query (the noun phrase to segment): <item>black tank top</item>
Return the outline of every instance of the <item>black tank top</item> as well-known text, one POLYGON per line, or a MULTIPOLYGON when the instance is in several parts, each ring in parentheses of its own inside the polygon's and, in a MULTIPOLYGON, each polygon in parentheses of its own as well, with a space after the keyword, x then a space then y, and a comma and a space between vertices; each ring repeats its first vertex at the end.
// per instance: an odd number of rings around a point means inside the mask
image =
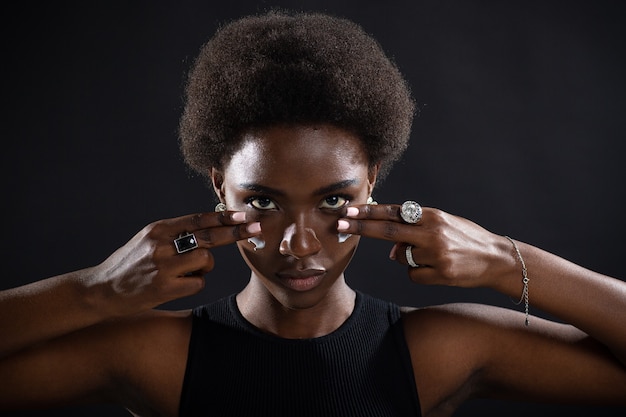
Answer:
POLYGON ((354 311, 342 326, 329 335, 311 339, 285 339, 264 333, 245 320, 238 309, 234 295, 204 306, 194 309, 192 331, 180 406, 180 416, 273 416, 303 417, 356 416, 420 416, 420 407, 409 354, 404 335, 398 306, 357 292, 354 311))

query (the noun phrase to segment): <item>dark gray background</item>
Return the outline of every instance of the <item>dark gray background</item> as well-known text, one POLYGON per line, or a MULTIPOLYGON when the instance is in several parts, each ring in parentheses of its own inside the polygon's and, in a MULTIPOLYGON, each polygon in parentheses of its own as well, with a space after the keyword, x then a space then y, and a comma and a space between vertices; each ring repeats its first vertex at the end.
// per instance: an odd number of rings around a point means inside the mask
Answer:
MULTIPOLYGON (((70 2, 18 7, 5 15, 3 58, 3 118, 2 185, 5 237, 1 242, 4 271, 2 289, 99 263, 146 224, 155 220, 213 209, 213 196, 201 180, 190 176, 178 155, 176 129, 180 112, 183 75, 201 44, 225 21, 274 6, 328 12, 355 20, 378 39, 404 72, 423 111, 415 121, 410 149, 375 194, 378 201, 399 203, 409 198, 468 218, 493 231, 535 244, 591 269, 624 279, 623 260, 626 247, 624 209, 626 168, 624 160, 626 93, 623 5, 621 1, 291 1, 234 1, 222 2, 107 2, 96 6, 88 2, 70 2)), ((479 301, 517 308, 509 298, 491 291, 425 287, 409 283, 402 267, 387 261, 389 243, 364 240, 346 276, 354 287, 398 303, 418 306, 453 301, 479 301)), ((188 308, 234 292, 246 282, 247 272, 234 246, 216 249, 217 265, 202 294, 167 304, 162 308, 188 308)), ((585 411, 601 415, 619 415, 618 411, 603 407, 583 408, 473 401, 458 411, 457 415, 520 415, 585 411)), ((10 415, 125 416, 127 412, 106 406, 10 415)))

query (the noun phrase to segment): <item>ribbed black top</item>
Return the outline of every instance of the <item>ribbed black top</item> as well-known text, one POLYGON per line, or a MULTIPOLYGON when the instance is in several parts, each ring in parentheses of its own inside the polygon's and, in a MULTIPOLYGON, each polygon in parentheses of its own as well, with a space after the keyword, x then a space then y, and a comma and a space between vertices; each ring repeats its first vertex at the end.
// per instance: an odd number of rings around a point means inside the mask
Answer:
POLYGON ((187 366, 180 403, 180 416, 273 416, 305 417, 312 416, 420 416, 420 408, 409 355, 400 320, 399 306, 357 292, 354 312, 340 328, 326 336, 310 339, 284 339, 261 332, 243 317, 237 307, 234 295, 195 309, 187 366))

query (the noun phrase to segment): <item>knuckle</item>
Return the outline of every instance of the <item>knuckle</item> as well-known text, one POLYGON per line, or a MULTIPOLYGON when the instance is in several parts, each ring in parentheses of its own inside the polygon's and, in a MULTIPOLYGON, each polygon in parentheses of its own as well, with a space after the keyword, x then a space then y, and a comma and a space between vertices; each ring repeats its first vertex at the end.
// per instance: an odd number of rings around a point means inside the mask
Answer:
POLYGON ((395 219, 400 218, 400 213, 399 209, 395 207, 390 205, 383 206, 384 208, 384 214, 388 217, 386 218, 395 219))
POLYGON ((384 238, 392 240, 396 235, 398 230, 396 223, 392 222, 385 222, 383 233, 384 238))
POLYGON ((441 275, 447 280, 452 281, 456 280, 461 272, 458 267, 445 256, 439 256, 437 262, 438 268, 441 275))
POLYGON ((209 271, 213 269, 214 267, 215 262, 214 257, 210 250, 205 248, 202 249, 204 250, 199 251, 204 265, 203 270, 209 271))
POLYGON ((207 248, 198 248, 193 251, 189 253, 189 263, 194 265, 195 270, 207 270, 207 268, 212 269, 214 262, 214 258, 212 252, 207 248))
POLYGON ((194 251, 197 252, 198 257, 205 263, 210 262, 214 259, 210 251, 206 248, 198 248, 198 249, 194 251))
POLYGON ((428 214, 429 220, 429 222, 432 222, 437 225, 442 225, 447 223, 446 213, 444 211, 437 209, 431 209, 428 214))
POLYGON ((233 238, 237 241, 243 239, 244 232, 245 234, 247 225, 243 224, 232 228, 232 234, 233 238))
POLYGON ((197 237, 198 237, 209 245, 213 245, 213 235, 210 229, 204 229, 197 233, 197 237))
POLYGON ((194 230, 200 228, 200 226, 202 223, 202 215, 199 213, 192 215, 191 219, 190 219, 192 226, 194 230))
POLYGON ((359 214, 363 216, 363 218, 368 219, 372 216, 372 205, 368 204, 365 205, 359 208, 359 214))
POLYGON ((148 245, 148 253, 152 253, 152 259, 157 260, 162 259, 170 255, 174 247, 174 243, 168 244, 158 245, 155 241, 151 241, 148 245))
POLYGON ((356 233, 360 235, 363 234, 364 228, 364 224, 362 221, 358 220, 356 222, 356 233))
POLYGON ((159 221, 148 224, 144 229, 144 235, 150 239, 154 239, 158 236, 162 234, 165 228, 164 224, 159 221))
POLYGON ((217 218, 219 223, 223 226, 229 225, 230 224, 229 219, 230 221, 230 216, 227 215, 227 212, 223 211, 222 212, 218 212, 218 214, 217 218))

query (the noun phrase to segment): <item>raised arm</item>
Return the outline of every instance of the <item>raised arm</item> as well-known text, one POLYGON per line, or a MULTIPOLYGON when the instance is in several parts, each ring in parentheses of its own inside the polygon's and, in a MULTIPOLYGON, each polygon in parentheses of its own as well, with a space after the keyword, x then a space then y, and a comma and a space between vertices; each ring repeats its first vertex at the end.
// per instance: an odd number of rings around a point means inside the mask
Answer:
POLYGON ((408 224, 401 218, 399 205, 382 205, 352 207, 346 208, 346 219, 339 222, 339 231, 393 241, 396 242, 390 257, 407 266, 406 250, 408 246, 413 260, 420 267, 408 267, 408 274, 413 281, 424 284, 466 287, 490 287, 518 300, 523 292, 522 258, 527 269, 530 308, 536 307, 578 328, 607 346, 622 363, 626 365, 626 331, 624 325, 626 314, 626 282, 594 272, 530 245, 512 241, 503 236, 494 234, 466 219, 446 213, 440 210, 424 208, 421 220, 414 224, 408 224), (519 257, 514 246, 519 248, 519 257))
POLYGON ((61 275, 9 290, 0 293, 0 328, 3 336, 0 340, 0 358, 37 343, 57 337, 110 319, 129 315, 150 309, 168 301, 196 293, 204 286, 203 275, 213 268, 214 261, 209 249, 258 234, 258 223, 245 223, 245 213, 229 213, 196 214, 155 222, 145 227, 126 244, 97 266, 61 275), (183 232, 194 232, 198 240, 199 248, 185 253, 177 253, 173 241, 183 232))
POLYGON ((400 206, 379 204, 345 208, 346 217, 338 221, 338 231, 396 242, 390 253, 391 259, 408 266, 407 273, 413 281, 424 284, 469 287, 489 287, 521 301, 523 312, 477 304, 459 304, 405 311, 404 326, 424 415, 449 415, 463 402, 472 396, 529 401, 587 404, 626 404, 626 332, 623 319, 626 315, 626 283, 588 270, 540 249, 492 233, 470 221, 435 209, 423 208, 421 220, 408 224, 400 214, 400 206), (570 324, 563 324, 531 316, 525 326, 523 266, 527 269, 529 309, 538 308, 570 324))
MULTIPOLYGON (((622 364, 626 365, 626 282, 590 270, 528 244, 515 241, 527 268, 529 280, 528 284, 529 298, 531 305, 551 314, 583 331, 609 348, 622 364)), ((509 273, 491 281, 490 287, 509 295, 519 297, 522 292, 521 263, 518 257, 514 257, 516 264, 509 273)), ((507 241, 499 240, 504 254, 507 254, 507 241)), ((508 252, 510 258, 512 249, 509 243, 508 252)))

